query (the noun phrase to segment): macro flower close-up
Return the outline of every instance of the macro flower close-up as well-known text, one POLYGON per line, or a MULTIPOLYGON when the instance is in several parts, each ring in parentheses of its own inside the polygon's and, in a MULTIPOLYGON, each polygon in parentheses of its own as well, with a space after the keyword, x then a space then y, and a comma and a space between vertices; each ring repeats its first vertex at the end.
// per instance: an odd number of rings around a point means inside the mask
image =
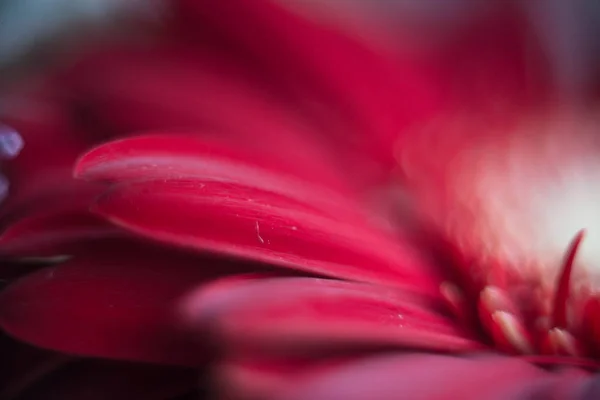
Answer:
POLYGON ((118 2, 104 1, 112 10, 92 18, 92 2, 80 2, 82 19, 63 17, 23 36, 0 27, 0 400, 152 399, 188 400, 594 399, 600 397, 600 121, 594 11, 589 1, 453 0, 433 8, 427 1, 159 0, 119 8, 118 2))

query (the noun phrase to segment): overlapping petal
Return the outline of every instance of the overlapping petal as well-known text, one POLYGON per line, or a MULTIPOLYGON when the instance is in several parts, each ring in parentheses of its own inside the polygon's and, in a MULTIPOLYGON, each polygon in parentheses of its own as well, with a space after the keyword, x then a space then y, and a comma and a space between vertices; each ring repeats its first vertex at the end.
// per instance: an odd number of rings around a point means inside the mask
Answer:
MULTIPOLYGON (((280 82, 306 107, 322 121, 326 121, 340 144, 348 145, 347 138, 357 141, 360 152, 366 152, 379 161, 391 161, 390 147, 400 130, 437 107, 437 94, 424 77, 422 66, 415 65, 414 60, 399 62, 388 47, 369 46, 356 32, 346 32, 294 12, 291 5, 273 1, 252 2, 238 1, 216 5, 193 0, 176 0, 171 2, 174 6, 175 21, 185 40, 197 41, 204 37, 220 38, 248 62, 252 61, 275 82, 280 82)), ((373 30, 369 36, 378 36, 373 30)))
POLYGON ((210 375, 215 383, 216 390, 220 396, 233 399, 251 399, 255 400, 271 398, 291 385, 296 385, 300 382, 330 371, 348 363, 364 357, 364 354, 340 355, 329 354, 322 357, 306 357, 289 355, 281 357, 258 356, 254 354, 250 356, 235 354, 216 361, 211 368, 210 375))
POLYGON ((435 355, 390 355, 362 359, 321 374, 311 379, 302 380, 296 384, 290 384, 286 389, 264 399, 290 400, 343 398, 350 400, 366 398, 376 400, 396 399, 400 396, 417 400, 450 399, 497 399, 546 398, 577 399, 583 391, 584 386, 587 382, 586 374, 568 370, 561 373, 552 373, 538 368, 524 361, 514 358, 491 355, 469 358, 435 355))
MULTIPOLYGON (((429 177, 412 188, 440 195, 419 205, 427 213, 429 203, 452 209, 445 193, 451 179, 435 167, 453 162, 466 143, 455 140, 442 117, 433 141, 425 140, 417 122, 466 108, 463 116, 483 112, 483 124, 493 121, 485 112, 517 108, 537 103, 546 95, 547 79, 537 54, 522 51, 523 38, 531 36, 512 6, 490 7, 497 12, 448 41, 438 82, 415 60, 403 60, 382 43, 295 12, 292 4, 273 0, 210 2, 194 0, 168 0, 170 37, 152 44, 138 43, 95 49, 58 77, 67 95, 58 97, 55 85, 32 103, 22 102, 5 121, 23 135, 26 145, 19 158, 1 164, 15 188, 0 214, 0 255, 13 257, 75 255, 70 261, 27 274, 10 272, 10 279, 23 275, 0 293, 0 327, 18 340, 70 355, 199 367, 215 349, 207 346, 208 335, 228 354, 215 368, 220 393, 227 398, 278 400, 491 398, 572 397, 590 390, 586 372, 561 371, 553 374, 524 360, 490 355, 474 358, 402 353, 370 357, 367 352, 397 350, 461 353, 479 350, 484 346, 448 315, 439 291, 446 272, 432 268, 430 258, 415 249, 408 238, 396 236, 376 225, 356 189, 373 189, 372 174, 390 168, 393 145, 401 135, 400 149, 417 144, 420 172, 429 177), (92 182, 72 181, 71 166, 74 158, 97 141, 127 135, 87 152, 76 162, 75 176, 92 182), (522 73, 523 54, 534 55, 535 83, 522 73)), ((44 379, 33 369, 35 383, 23 398, 170 398, 187 393, 194 382, 190 370, 84 359, 60 365, 44 379)), ((598 336, 596 325, 584 327, 591 336, 598 336)), ((585 312, 594 313, 600 306, 592 301, 585 312)))
POLYGON ((176 322, 175 311, 176 300, 188 290, 207 279, 244 268, 239 264, 208 259, 202 260, 172 251, 156 249, 122 240, 97 246, 58 266, 49 267, 30 274, 14 282, 0 294, 0 326, 12 336, 35 345, 71 354, 172 364, 197 365, 206 359, 206 350, 182 331, 176 322))
POLYGON ((241 257, 284 267, 341 278, 395 285, 413 285, 422 292, 438 293, 439 278, 428 267, 428 261, 406 243, 396 243, 393 237, 368 227, 338 220, 292 197, 240 183, 232 183, 199 178, 157 180, 126 183, 116 186, 97 200, 93 210, 118 225, 138 234, 163 242, 194 249, 241 257))
POLYGON ((324 207, 327 212, 333 213, 348 209, 350 191, 340 176, 336 176, 335 172, 321 165, 298 163, 293 159, 282 159, 272 153, 278 150, 265 145, 266 151, 258 152, 231 141, 207 139, 201 131, 196 134, 169 133, 144 135, 121 139, 101 145, 84 154, 75 166, 74 176, 82 179, 115 183, 153 179, 180 179, 190 177, 204 177, 219 180, 243 183, 296 197, 319 208, 324 207))
POLYGON ((259 349, 264 352, 273 351, 307 355, 309 351, 320 353, 343 349, 355 351, 360 348, 403 347, 456 352, 478 349, 482 346, 440 312, 440 304, 431 299, 407 290, 382 287, 374 285, 310 278, 264 278, 260 279, 219 281, 200 289, 185 302, 183 310, 184 319, 198 331, 208 331, 228 349, 259 349))
POLYGON ((340 148, 328 140, 329 133, 306 118, 302 109, 278 95, 270 86, 270 82, 256 78, 245 69, 209 52, 195 52, 179 45, 167 44, 150 48, 128 47, 124 49, 114 46, 105 51, 99 51, 86 58, 64 78, 76 101, 83 109, 89 130, 102 130, 107 137, 150 131, 191 131, 199 136, 227 140, 252 151, 301 167, 314 176, 320 173, 329 176, 341 167, 352 168, 352 162, 340 148))

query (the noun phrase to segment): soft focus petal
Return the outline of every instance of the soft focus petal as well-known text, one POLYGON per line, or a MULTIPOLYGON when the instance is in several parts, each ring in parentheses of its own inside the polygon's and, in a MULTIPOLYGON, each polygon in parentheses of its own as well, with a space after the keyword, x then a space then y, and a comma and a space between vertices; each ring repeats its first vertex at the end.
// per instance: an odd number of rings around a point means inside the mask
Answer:
POLYGON ((541 398, 576 399, 581 394, 586 375, 567 371, 560 373, 552 373, 538 368, 524 361, 514 358, 489 355, 469 359, 435 355, 388 355, 360 360, 296 385, 291 385, 288 389, 269 398, 281 400, 308 400, 335 399, 360 400, 364 399, 379 400, 406 398, 417 400, 431 400, 456 399, 473 400, 486 399, 493 400, 541 398))
POLYGON ((542 44, 524 10, 517 3, 500 0, 492 0, 478 10, 477 18, 471 18, 467 24, 449 36, 436 53, 440 88, 446 97, 447 101, 460 111, 466 108, 474 112, 484 112, 492 115, 500 113, 501 118, 506 111, 520 112, 524 107, 541 106, 542 102, 550 100, 554 83, 548 55, 543 53, 542 44))
POLYGON ((211 375, 217 392, 222 398, 256 400, 270 398, 291 385, 297 385, 300 381, 309 379, 337 368, 364 355, 337 356, 330 354, 324 357, 316 358, 297 357, 289 356, 284 358, 276 357, 272 358, 253 355, 249 357, 240 356, 236 355, 219 360, 211 366, 211 375))
POLYGON ((114 237, 122 234, 118 229, 108 224, 103 220, 89 213, 67 210, 43 212, 27 216, 12 224, 0 235, 0 255, 11 258, 48 256, 72 254, 82 242, 103 239, 109 237, 114 237))
POLYGON ((428 269, 427 261, 416 253, 409 245, 368 227, 337 220, 290 196, 239 183, 227 183, 209 179, 192 178, 183 180, 161 180, 126 183, 114 187, 97 201, 94 210, 118 225, 155 240, 195 249, 237 256, 303 271, 356 280, 363 280, 401 286, 412 285, 424 292, 438 293, 439 278, 428 269))
POLYGON ((11 180, 9 184, 9 195, 0 211, 0 223, 5 226, 10 223, 30 214, 53 210, 63 210, 67 209, 84 211, 92 200, 100 193, 102 186, 85 182, 74 181, 68 168, 56 168, 48 167, 23 180, 19 178, 11 180))
POLYGON ((65 97, 62 88, 50 77, 44 77, 27 83, 19 85, 10 91, 2 93, 0 105, 0 121, 8 128, 12 129, 22 137, 24 146, 17 156, 2 163, 10 178, 21 179, 29 178, 34 174, 40 172, 49 167, 64 167, 75 158, 77 154, 96 139, 90 134, 78 128, 68 101, 65 97))
MULTIPOLYGON (((270 79, 285 85, 302 104, 321 119, 330 123, 331 131, 342 145, 348 146, 354 139, 358 142, 356 148, 380 161, 390 161, 390 146, 400 130, 435 107, 436 98, 418 66, 407 62, 398 62, 387 48, 367 45, 372 41, 363 39, 354 32, 344 32, 336 27, 311 20, 286 8, 285 2, 267 1, 256 2, 236 1, 216 5, 194 0, 173 0, 175 20, 186 39, 193 41, 205 37, 222 38, 245 57, 247 63, 253 60, 270 79)), ((370 35, 379 35, 373 30, 370 35)))
POLYGON ((59 210, 86 211, 90 202, 98 193, 98 185, 73 180, 71 171, 73 162, 79 154, 97 140, 95 136, 79 129, 69 103, 55 82, 47 76, 39 82, 34 80, 30 85, 22 85, 7 94, 6 103, 0 107, 0 121, 20 136, 23 141, 23 148, 16 156, 1 160, 2 174, 6 176, 9 194, 0 211, 0 223, 4 229, 7 224, 31 213, 48 212, 55 212, 59 210))
POLYGON ((173 45, 161 45, 148 48, 112 48, 92 54, 65 77, 65 83, 72 92, 77 104, 83 109, 89 131, 103 131, 106 137, 150 131, 192 131, 200 136, 232 141, 251 151, 267 155, 290 165, 301 166, 314 176, 320 169, 326 178, 331 176, 332 162, 342 154, 337 146, 326 152, 327 139, 319 129, 308 122, 300 109, 284 98, 274 94, 269 82, 263 82, 253 77, 243 63, 238 67, 210 53, 196 52, 173 45))
POLYGON ((442 315, 435 303, 410 291, 355 283, 309 278, 274 278, 268 279, 217 282, 199 290, 188 299, 184 306, 184 317, 200 331, 211 331, 216 339, 233 348, 252 348, 285 350, 301 354, 308 349, 319 351, 330 351, 342 348, 347 349, 392 346, 432 349, 442 351, 464 351, 479 348, 479 344, 473 341, 449 319, 442 315))
POLYGON ((105 245, 98 245, 91 251, 76 257, 59 266, 46 268, 24 277, 8 286, 0 295, 0 326, 16 338, 43 347, 68 353, 122 359, 157 362, 169 364, 198 364, 207 354, 178 329, 173 312, 176 299, 188 290, 206 279, 243 268, 239 265, 207 259, 201 260, 171 251, 165 251, 125 241, 105 245))

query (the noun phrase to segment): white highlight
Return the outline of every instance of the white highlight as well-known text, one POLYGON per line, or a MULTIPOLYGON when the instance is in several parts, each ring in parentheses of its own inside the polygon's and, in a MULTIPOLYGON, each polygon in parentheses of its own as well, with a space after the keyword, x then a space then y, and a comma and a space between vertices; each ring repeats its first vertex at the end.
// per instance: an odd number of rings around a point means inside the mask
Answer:
POLYGON ((509 140, 501 142, 493 140, 477 152, 470 152, 472 159, 462 167, 477 169, 470 174, 471 183, 462 182, 462 189, 466 185, 472 185, 471 204, 479 217, 476 224, 481 246, 492 257, 496 255, 509 265, 521 269, 524 274, 535 273, 543 283, 551 286, 562 263, 566 250, 578 231, 586 228, 586 234, 575 260, 575 275, 587 271, 600 278, 600 145, 596 137, 595 122, 579 117, 562 115, 531 121, 516 132, 508 132, 509 140), (524 264, 535 267, 533 271, 526 271, 524 264))
POLYGON ((438 121, 434 127, 428 127, 429 133, 415 134, 427 142, 411 143, 403 149, 400 160, 410 165, 404 169, 412 175, 421 206, 461 249, 464 254, 475 259, 480 272, 493 281, 489 271, 509 268, 525 279, 529 278, 550 290, 554 289, 558 273, 569 245, 579 230, 586 229, 586 234, 576 256, 573 277, 575 294, 583 285, 600 291, 600 137, 597 133, 600 119, 570 111, 554 110, 545 114, 523 120, 506 132, 494 126, 488 126, 470 116, 438 121), (441 139, 445 144, 437 145, 441 139))

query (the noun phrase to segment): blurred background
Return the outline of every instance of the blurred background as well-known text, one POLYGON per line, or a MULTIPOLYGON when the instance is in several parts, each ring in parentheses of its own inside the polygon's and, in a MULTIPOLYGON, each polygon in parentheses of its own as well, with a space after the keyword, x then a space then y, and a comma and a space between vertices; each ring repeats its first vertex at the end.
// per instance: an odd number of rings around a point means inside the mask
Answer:
MULTIPOLYGON (((72 46, 82 43, 94 36, 121 33, 132 28, 131 20, 150 20, 160 16, 161 11, 157 1, 83 0, 0 0, 0 70, 4 81, 17 72, 29 71, 35 64, 65 55, 72 46)), ((357 26, 373 24, 389 33, 392 39, 396 31, 418 32, 422 41, 446 40, 461 26, 478 17, 494 2, 471 0, 282 0, 286 5, 307 13, 313 18, 325 18, 327 23, 338 23, 357 26)), ((593 67, 600 55, 600 2, 593 0, 509 0, 524 8, 552 60, 556 75, 567 93, 581 91, 594 72, 593 67)))

